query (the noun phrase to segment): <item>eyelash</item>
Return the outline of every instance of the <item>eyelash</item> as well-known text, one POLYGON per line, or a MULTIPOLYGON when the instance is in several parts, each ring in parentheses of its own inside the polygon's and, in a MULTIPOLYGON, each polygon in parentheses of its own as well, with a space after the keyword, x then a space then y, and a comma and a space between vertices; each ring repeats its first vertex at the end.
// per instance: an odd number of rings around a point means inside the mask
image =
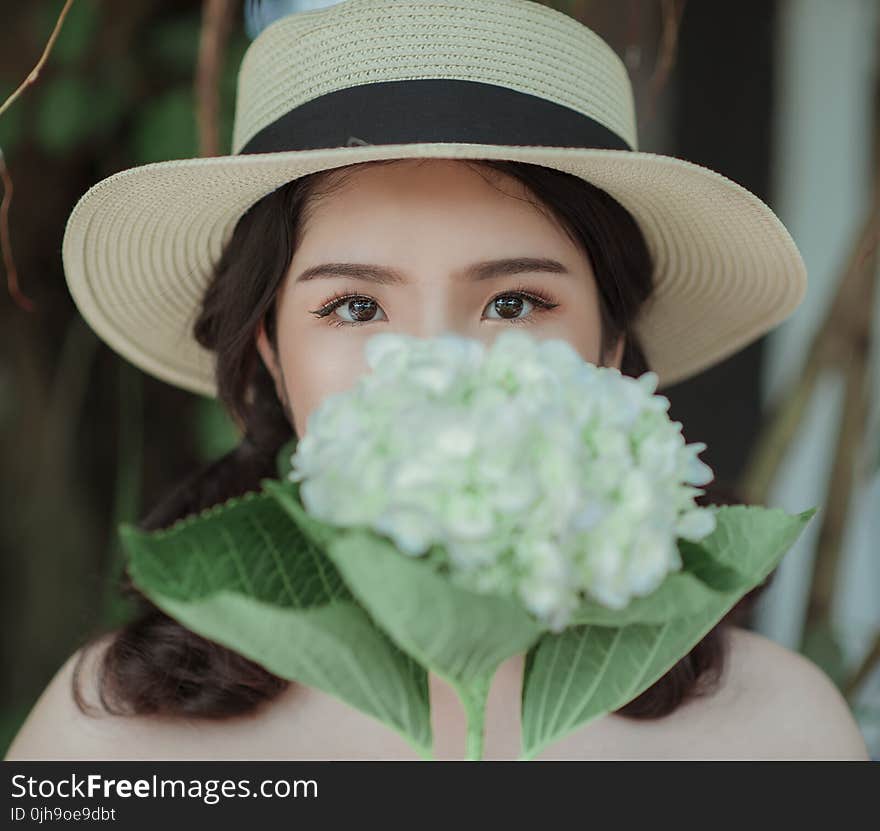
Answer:
MULTIPOLYGON (((533 317, 537 314, 551 310, 560 304, 545 293, 523 285, 518 285, 511 289, 498 293, 488 301, 487 305, 495 302, 498 298, 513 295, 523 297, 536 305, 536 309, 524 318, 496 318, 515 324, 525 324, 534 322, 533 317)), ((320 318, 327 316, 346 301, 359 298, 375 299, 363 294, 344 291, 340 291, 327 299, 319 309, 309 312, 320 318)), ((352 322, 339 319, 327 322, 331 326, 358 326, 372 323, 373 321, 352 322)))

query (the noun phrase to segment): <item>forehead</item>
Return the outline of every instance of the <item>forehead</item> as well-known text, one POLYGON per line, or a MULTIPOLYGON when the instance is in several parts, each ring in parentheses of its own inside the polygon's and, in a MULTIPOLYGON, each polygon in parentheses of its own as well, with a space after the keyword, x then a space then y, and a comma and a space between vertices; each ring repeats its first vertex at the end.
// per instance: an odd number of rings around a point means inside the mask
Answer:
POLYGON ((370 241, 372 249, 395 245, 395 241, 426 244, 433 239, 444 245, 472 245, 484 243, 529 245, 555 243, 557 247, 571 244, 557 219, 524 184, 514 178, 471 161, 452 159, 405 159, 382 164, 366 163, 329 171, 309 198, 302 218, 301 243, 305 253, 339 249, 348 243, 370 241))

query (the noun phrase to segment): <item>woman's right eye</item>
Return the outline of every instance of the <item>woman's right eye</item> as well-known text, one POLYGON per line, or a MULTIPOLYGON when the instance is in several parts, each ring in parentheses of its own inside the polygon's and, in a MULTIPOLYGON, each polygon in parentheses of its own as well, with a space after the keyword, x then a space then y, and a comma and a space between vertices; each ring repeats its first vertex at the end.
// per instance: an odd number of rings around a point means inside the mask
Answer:
POLYGON ((338 314, 342 312, 338 319, 327 321, 332 325, 356 325, 367 323, 376 322, 375 314, 377 310, 382 311, 375 300, 366 296, 358 295, 347 295, 332 299, 318 310, 311 313, 319 317, 325 317, 334 312, 338 314), (345 317, 346 313, 350 317, 345 317))

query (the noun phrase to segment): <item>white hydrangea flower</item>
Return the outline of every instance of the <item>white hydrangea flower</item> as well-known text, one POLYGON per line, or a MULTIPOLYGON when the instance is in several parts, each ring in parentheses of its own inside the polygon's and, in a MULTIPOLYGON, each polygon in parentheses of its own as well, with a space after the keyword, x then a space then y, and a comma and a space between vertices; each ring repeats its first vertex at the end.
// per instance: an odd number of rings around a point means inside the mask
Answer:
POLYGON ((583 360, 569 342, 559 339, 538 340, 522 330, 505 330, 489 345, 449 333, 430 339, 382 332, 367 339, 364 352, 370 369, 351 389, 326 397, 313 413, 293 455, 290 479, 299 483, 305 509, 327 523, 344 527, 367 526, 389 537, 405 555, 422 556, 435 544, 441 547, 453 580, 474 590, 513 594, 554 631, 561 631, 584 596, 615 609, 655 590, 669 572, 682 568, 676 539, 700 540, 715 529, 714 509, 698 507, 693 499, 714 476, 710 468, 697 458, 705 443, 685 444, 680 424, 668 418, 669 399, 655 393, 659 376, 651 371, 636 379, 583 360))

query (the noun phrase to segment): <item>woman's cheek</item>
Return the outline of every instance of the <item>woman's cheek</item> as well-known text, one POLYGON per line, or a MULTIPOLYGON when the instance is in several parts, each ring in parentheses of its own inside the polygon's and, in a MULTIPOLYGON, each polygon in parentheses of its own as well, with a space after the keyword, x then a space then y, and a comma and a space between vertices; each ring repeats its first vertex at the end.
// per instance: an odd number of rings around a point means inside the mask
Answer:
POLYGON ((308 337, 299 337, 292 342, 284 362, 287 391, 296 424, 297 433, 301 434, 309 414, 328 396, 351 388, 362 374, 368 371, 363 349, 364 338, 334 331, 334 327, 324 324, 335 337, 315 333, 308 337))

